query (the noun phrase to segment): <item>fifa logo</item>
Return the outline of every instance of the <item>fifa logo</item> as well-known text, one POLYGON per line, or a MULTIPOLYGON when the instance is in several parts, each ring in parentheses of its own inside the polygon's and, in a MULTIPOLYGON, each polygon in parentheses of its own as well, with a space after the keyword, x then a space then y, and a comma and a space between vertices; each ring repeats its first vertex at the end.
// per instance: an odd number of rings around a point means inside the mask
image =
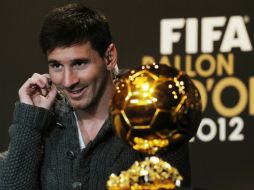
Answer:
POLYGON ((185 48, 185 52, 189 54, 194 54, 199 52, 206 53, 211 53, 214 51, 215 47, 219 47, 219 52, 230 52, 234 48, 238 48, 242 51, 252 51, 253 49, 249 35, 245 24, 249 22, 249 16, 232 16, 228 18, 224 16, 219 16, 217 17, 205 17, 201 18, 201 22, 198 18, 186 18, 162 19, 160 23, 160 53, 163 55, 171 55, 174 51, 174 46, 178 43, 184 40, 185 48))

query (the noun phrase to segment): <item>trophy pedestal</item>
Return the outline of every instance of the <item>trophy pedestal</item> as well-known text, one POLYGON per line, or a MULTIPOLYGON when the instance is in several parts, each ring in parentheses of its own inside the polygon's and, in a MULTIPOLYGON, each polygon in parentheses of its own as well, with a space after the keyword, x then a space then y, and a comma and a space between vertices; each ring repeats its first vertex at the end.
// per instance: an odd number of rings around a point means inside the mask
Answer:
POLYGON ((155 156, 145 158, 145 160, 140 162, 136 161, 127 171, 122 171, 118 177, 112 173, 107 183, 108 190, 163 190, 161 189, 168 190, 174 190, 180 187, 182 179, 183 179, 176 168, 172 167, 170 164, 155 156))

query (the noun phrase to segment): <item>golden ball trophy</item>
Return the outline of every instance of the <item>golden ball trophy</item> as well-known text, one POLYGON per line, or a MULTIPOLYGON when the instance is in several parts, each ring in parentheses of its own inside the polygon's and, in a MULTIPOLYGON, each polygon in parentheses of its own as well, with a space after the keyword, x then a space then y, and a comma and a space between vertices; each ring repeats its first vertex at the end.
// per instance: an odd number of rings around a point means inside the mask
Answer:
POLYGON ((133 149, 152 155, 141 162, 136 161, 127 171, 123 171, 118 175, 112 173, 107 182, 107 186, 109 190, 171 190, 179 188, 183 179, 176 168, 172 167, 170 164, 155 156, 158 151, 162 151, 179 144, 186 143, 195 135, 201 119, 201 105, 200 94, 189 77, 181 71, 166 65, 152 63, 150 64, 141 66, 124 74, 116 83, 116 92, 113 98, 111 107, 112 117, 116 132, 120 137, 131 145, 133 149))

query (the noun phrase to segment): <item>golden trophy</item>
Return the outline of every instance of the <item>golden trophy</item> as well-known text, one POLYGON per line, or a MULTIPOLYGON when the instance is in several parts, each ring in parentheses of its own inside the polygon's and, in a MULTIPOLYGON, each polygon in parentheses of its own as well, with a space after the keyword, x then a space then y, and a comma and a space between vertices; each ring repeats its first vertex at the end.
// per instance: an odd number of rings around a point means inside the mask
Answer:
POLYGON ((181 186, 182 177, 176 168, 172 167, 170 164, 155 156, 154 155, 158 152, 182 143, 187 143, 195 134, 198 128, 201 118, 201 105, 200 94, 189 77, 181 71, 166 65, 152 63, 150 64, 141 66, 124 74, 116 83, 116 92, 113 98, 111 107, 113 121, 117 135, 130 144, 133 149, 152 155, 141 162, 136 162, 126 171, 122 171, 119 176, 112 173, 107 183, 108 190, 155 190, 164 189, 171 190, 176 189, 181 186))

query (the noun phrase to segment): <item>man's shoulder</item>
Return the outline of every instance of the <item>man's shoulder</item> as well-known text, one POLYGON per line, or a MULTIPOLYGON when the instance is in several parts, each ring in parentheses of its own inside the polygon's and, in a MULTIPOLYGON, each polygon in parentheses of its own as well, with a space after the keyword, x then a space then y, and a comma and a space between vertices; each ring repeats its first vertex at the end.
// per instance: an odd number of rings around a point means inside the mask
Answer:
POLYGON ((6 152, 1 152, 0 155, 0 160, 2 160, 6 158, 8 154, 8 151, 4 151, 6 152))

